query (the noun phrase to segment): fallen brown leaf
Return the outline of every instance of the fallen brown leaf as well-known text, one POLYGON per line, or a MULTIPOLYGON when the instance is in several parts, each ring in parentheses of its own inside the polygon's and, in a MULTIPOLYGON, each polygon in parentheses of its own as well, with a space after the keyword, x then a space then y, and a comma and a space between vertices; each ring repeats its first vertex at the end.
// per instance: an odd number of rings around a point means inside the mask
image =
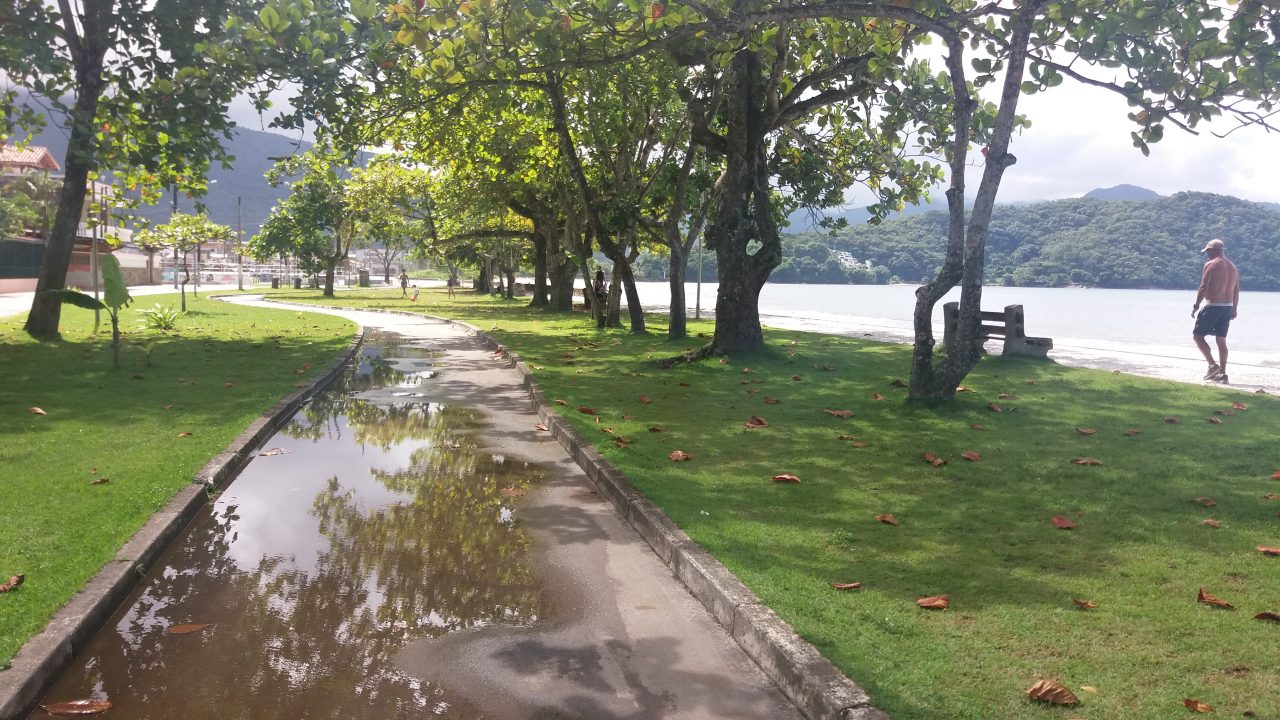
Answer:
POLYGON ((1088 600, 1074 599, 1072 601, 1074 605, 1082 609, 1087 610, 1095 609, 1099 606, 1094 602, 1088 600))
POLYGON ((962 392, 974 392, 973 390, 963 385, 959 385, 955 388, 957 393, 962 392))
POLYGON ((1196 497, 1195 501, 1205 507, 1214 507, 1218 504, 1213 500, 1206 497, 1196 497))
POLYGON ((834 589, 844 591, 857 589, 861 587, 862 583, 858 582, 842 583, 832 582, 828 584, 834 589))
POLYGON ((5 583, 0 584, 0 593, 8 592, 21 585, 25 580, 25 574, 12 575, 5 583))
POLYGON ((741 371, 742 374, 753 374, 755 371, 748 367, 744 367, 741 371))
POLYGON ((854 414, 852 410, 844 409, 839 410, 825 409, 821 412, 835 417, 844 418, 852 417, 854 414))
POLYGON ((749 428, 758 428, 767 427, 769 424, 764 418, 753 415, 746 421, 745 426, 749 428))
POLYGON ((796 382, 802 381, 802 377, 798 375, 794 375, 790 378, 794 381, 798 381, 796 382))
POLYGON ((772 481, 779 483, 792 483, 794 484, 802 482, 796 475, 787 473, 788 474, 777 474, 772 477, 772 481))
POLYGON ((890 384, 890 386, 898 388, 906 388, 909 386, 905 382, 900 379, 894 379, 890 384))
POLYGON ((1165 416, 1163 421, 1169 424, 1180 424, 1181 420, 1175 416, 1165 416))
POLYGON ((729 359, 726 357, 722 357, 718 360, 720 365, 725 365, 729 363, 729 359))
POLYGON ((615 430, 611 427, 604 427, 606 428, 601 428, 601 431, 607 434, 613 434, 615 430))
POLYGON ((177 437, 181 438, 184 437, 188 437, 192 435, 193 433, 189 431, 183 431, 185 432, 180 432, 177 437))
POLYGON ((876 516, 874 519, 882 523, 898 527, 899 523, 893 515, 889 513, 883 513, 876 516))
POLYGON ((521 488, 511 486, 500 489, 500 494, 507 497, 520 497, 526 495, 526 491, 521 488))
POLYGON ((1091 436, 1096 434, 1098 430, 1091 428, 1086 428, 1076 427, 1075 430, 1078 433, 1085 436, 1091 436))
POLYGON ((930 452, 924 452, 922 455, 924 461, 934 466, 941 466, 946 464, 946 460, 930 452))
MULTIPOLYGON (((626 449, 631 444, 631 440, 621 437, 617 437, 613 440, 613 444, 622 449, 626 449)), ((685 459, 690 459, 686 457, 685 459)))
POLYGON ((970 430, 977 430, 981 431, 986 429, 985 425, 977 424, 970 424, 970 430))
POLYGON ((1004 411, 998 404, 994 403, 989 403, 986 407, 989 411, 999 413, 1004 411))
POLYGON ((547 425, 543 423, 536 423, 534 428, 539 431, 543 431, 545 432, 550 430, 547 425))
POLYGON ((1274 556, 1272 557, 1280 556, 1280 548, 1274 547, 1262 546, 1258 546, 1257 550, 1261 553, 1268 556, 1274 556))
POLYGON ((1141 431, 1134 429, 1127 429, 1122 432, 1123 435, 1128 436, 1134 436, 1139 435, 1141 431))
POLYGON ((580 406, 577 408, 578 412, 589 415, 596 415, 597 413, 595 409, 588 407, 584 406, 580 406))
POLYGON ((172 404, 166 404, 161 407, 165 410, 170 410, 175 406, 172 404))
POLYGON ((1263 498, 1269 500, 1276 500, 1280 499, 1280 494, 1274 493, 1269 493, 1265 495, 1264 494, 1263 498))
POLYGON ((1280 622, 1280 613, 1267 611, 1259 613, 1254 616, 1254 620, 1260 620, 1274 622, 1280 622))
POLYGON ((1246 404, 1237 401, 1232 403, 1232 408, 1236 410, 1247 410, 1248 408, 1246 404))
POLYGON ((1280 480, 1280 469, 1272 474, 1271 479, 1276 480, 1280 480))
POLYGON ((1222 522, 1219 520, 1212 518, 1207 518, 1202 520, 1202 524, 1215 528, 1221 528, 1222 522))
POLYGON ((200 631, 211 625, 209 624, 196 624, 180 624, 169 626, 166 631, 170 634, 175 635, 182 635, 200 631))
POLYGON ((1076 525, 1070 520, 1060 515, 1054 515, 1051 521, 1053 526, 1058 529, 1068 530, 1075 529, 1076 525))
POLYGON ((110 483, 110 479, 106 477, 102 477, 91 481, 90 485, 101 485, 110 483))
POLYGON ((640 403, 645 404, 649 404, 653 401, 650 396, 642 394, 638 398, 640 403))
POLYGON ((763 400, 765 404, 772 405, 780 404, 782 401, 776 398, 765 396, 763 400))
POLYGON ((669 454, 669 458, 673 461, 684 461, 691 460, 692 456, 681 450, 675 450, 669 454))
POLYGON ((655 425, 649 427, 648 430, 650 432, 663 432, 665 429, 660 426, 655 425))
POLYGON ((1197 602, 1210 605, 1221 608, 1235 610, 1234 606, 1227 602, 1215 597, 1204 590, 1204 588, 1200 588, 1197 597, 1197 602))
POLYGON ((946 610, 949 606, 949 595, 940 595, 938 596, 926 597, 920 598, 916 601, 918 606, 925 609, 946 610))
POLYGON ((999 399, 1010 399, 1015 400, 1019 397, 1011 393, 1004 392, 998 394, 997 397, 999 399))
POLYGON ((1053 680, 1041 679, 1025 691, 1030 700, 1040 702, 1059 705, 1075 705, 1080 703, 1079 699, 1069 689, 1053 680))
POLYGON ((851 447, 858 448, 864 448, 868 446, 867 442, 857 441, 852 443, 851 442, 851 447))
POLYGON ((30 407, 26 410, 31 414, 40 415, 47 415, 46 411, 38 407, 30 407))
POLYGON ((1197 713, 1207 713, 1212 712, 1212 707, 1209 705, 1199 700, 1188 698, 1183 701, 1185 707, 1197 713))
POLYGON ((690 383, 682 381, 677 384, 681 387, 691 387, 690 383))
POLYGON ((224 388, 230 388, 234 387, 234 384, 230 382, 224 382, 224 388))
POLYGON ((82 699, 40 705, 39 707, 48 714, 58 716, 83 716, 103 713, 112 707, 112 703, 108 700, 82 699))
POLYGON ((1210 417, 1206 418, 1206 422, 1212 424, 1216 424, 1220 425, 1223 424, 1223 420, 1218 417, 1210 417))
POLYGON ((1071 460, 1072 464, 1091 466, 1101 465, 1102 461, 1096 458, 1090 457, 1078 457, 1071 460))
POLYGON ((880 401, 884 399, 884 396, 878 392, 874 392, 871 396, 872 401, 880 401))

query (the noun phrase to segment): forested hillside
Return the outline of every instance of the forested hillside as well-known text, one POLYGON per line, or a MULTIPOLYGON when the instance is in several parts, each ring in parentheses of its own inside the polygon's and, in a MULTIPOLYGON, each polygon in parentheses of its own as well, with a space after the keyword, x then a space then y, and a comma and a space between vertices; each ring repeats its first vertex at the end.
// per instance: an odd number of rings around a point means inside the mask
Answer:
MULTIPOLYGON (((1226 242, 1227 256, 1238 265, 1244 290, 1280 290, 1280 214, 1273 205, 1206 193, 1186 192, 1147 201, 1109 201, 1084 198, 997 207, 987 242, 986 283, 1026 286, 1063 286, 1071 284, 1116 288, 1188 288, 1197 285, 1203 257, 1198 251, 1208 239, 1221 238, 1226 242)), ((937 212, 895 219, 878 226, 857 225, 829 235, 811 233, 789 236, 785 248, 787 258, 772 278, 779 282, 837 282, 839 264, 832 251, 846 251, 859 261, 870 262, 871 270, 857 270, 849 281, 876 282, 889 277, 912 283, 933 275, 945 251, 945 214, 937 212), (789 267, 813 272, 787 272, 789 267)))

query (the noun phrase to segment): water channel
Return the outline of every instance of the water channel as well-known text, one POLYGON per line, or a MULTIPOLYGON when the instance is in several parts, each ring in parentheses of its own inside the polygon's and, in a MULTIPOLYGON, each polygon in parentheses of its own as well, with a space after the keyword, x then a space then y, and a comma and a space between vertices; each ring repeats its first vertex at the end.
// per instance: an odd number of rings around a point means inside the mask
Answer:
POLYGON ((439 684, 409 676, 397 668, 393 655, 409 641, 482 627, 528 627, 538 623, 546 597, 530 561, 530 540, 515 518, 528 488, 545 477, 546 468, 482 450, 470 435, 483 425, 475 410, 425 401, 424 386, 432 382, 440 356, 429 344, 371 331, 357 358, 335 384, 313 397, 185 531, 123 606, 47 692, 43 703, 82 697, 111 700, 110 717, 148 719, 484 717, 439 684))

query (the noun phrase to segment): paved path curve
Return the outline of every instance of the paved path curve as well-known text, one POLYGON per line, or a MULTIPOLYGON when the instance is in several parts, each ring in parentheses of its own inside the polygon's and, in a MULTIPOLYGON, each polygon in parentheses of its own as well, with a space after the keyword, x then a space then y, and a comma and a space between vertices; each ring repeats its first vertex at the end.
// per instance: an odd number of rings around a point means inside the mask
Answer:
MULTIPOLYGON (((518 373, 464 328, 443 321, 403 315, 317 308, 313 311, 339 315, 363 325, 427 340, 446 353, 438 375, 420 388, 425 400, 481 410, 489 425, 477 438, 490 451, 540 463, 552 469, 551 479, 532 492, 522 507, 523 524, 533 539, 539 567, 554 595, 550 616, 533 628, 492 628, 411 643, 398 654, 396 663, 405 673, 445 685, 494 720, 577 718, 584 720, 741 719, 799 720, 802 716, 659 559, 640 536, 599 495, 577 464, 549 435, 534 428, 538 421, 518 373)), ((229 301, 269 307, 263 300, 236 297, 229 301)))

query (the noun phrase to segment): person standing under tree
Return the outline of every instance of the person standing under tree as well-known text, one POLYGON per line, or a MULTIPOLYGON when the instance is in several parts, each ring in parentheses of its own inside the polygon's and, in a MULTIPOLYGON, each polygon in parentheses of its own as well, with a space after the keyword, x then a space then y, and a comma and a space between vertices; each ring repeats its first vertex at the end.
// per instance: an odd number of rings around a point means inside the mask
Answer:
POLYGON ((1224 383, 1228 382, 1227 368, 1228 350, 1226 338, 1230 322, 1236 318, 1239 301, 1239 273, 1234 264, 1225 258, 1223 240, 1213 239, 1208 242, 1202 250, 1208 257, 1203 269, 1202 278, 1193 308, 1192 316, 1196 319, 1192 337, 1209 366, 1204 379, 1224 383), (1209 335, 1215 336, 1219 357, 1216 363, 1211 349, 1205 338, 1209 335), (1202 300, 1206 306, 1201 309, 1202 300))

